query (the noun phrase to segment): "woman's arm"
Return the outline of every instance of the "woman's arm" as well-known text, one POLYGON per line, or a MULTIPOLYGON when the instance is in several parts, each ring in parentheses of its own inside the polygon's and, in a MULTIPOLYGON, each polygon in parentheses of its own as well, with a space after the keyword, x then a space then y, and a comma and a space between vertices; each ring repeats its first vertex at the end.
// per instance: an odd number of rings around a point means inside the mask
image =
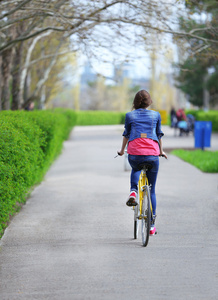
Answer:
POLYGON ((117 152, 118 154, 118 155, 122 156, 124 154, 125 150, 127 144, 129 139, 124 136, 123 135, 122 147, 121 145, 121 150, 117 152))
POLYGON ((159 142, 160 152, 160 156, 162 156, 166 158, 167 160, 167 155, 166 154, 163 150, 162 139, 160 139, 159 142))

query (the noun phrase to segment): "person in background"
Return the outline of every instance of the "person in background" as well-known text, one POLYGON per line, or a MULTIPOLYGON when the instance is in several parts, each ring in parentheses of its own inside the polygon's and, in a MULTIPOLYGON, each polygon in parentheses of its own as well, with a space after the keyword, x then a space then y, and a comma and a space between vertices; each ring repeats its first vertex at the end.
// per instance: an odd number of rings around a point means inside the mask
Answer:
POLYGON ((136 201, 138 189, 138 182, 141 171, 140 165, 143 163, 148 163, 152 165, 152 169, 147 171, 147 175, 149 182, 151 185, 151 199, 153 211, 152 224, 150 234, 154 235, 156 231, 155 225, 156 211, 156 195, 155 190, 156 182, 159 166, 159 156, 163 156, 167 159, 167 156, 163 150, 162 139, 161 139, 164 134, 161 129, 161 117, 159 112, 146 109, 151 105, 152 101, 149 93, 145 90, 140 90, 135 96, 133 103, 133 111, 127 113, 125 119, 125 129, 123 133, 123 139, 121 149, 118 154, 123 156, 127 143, 128 145, 127 151, 128 155, 128 160, 132 168, 130 180, 131 185, 130 190, 130 194, 126 203, 127 206, 135 206, 139 204, 136 201))
POLYGON ((26 108, 25 106, 25 110, 30 111, 34 110, 35 105, 34 102, 30 102, 27 106, 26 108))
POLYGON ((176 111, 174 107, 173 106, 170 112, 171 124, 171 128, 175 128, 177 123, 177 120, 176 111))
POLYGON ((178 123, 180 121, 186 121, 187 119, 184 108, 181 108, 177 110, 176 115, 178 123))
POLYGON ((177 110, 176 114, 177 118, 177 122, 176 127, 179 128, 180 132, 179 136, 181 136, 186 132, 188 131, 188 126, 187 119, 184 108, 181 108, 177 110))

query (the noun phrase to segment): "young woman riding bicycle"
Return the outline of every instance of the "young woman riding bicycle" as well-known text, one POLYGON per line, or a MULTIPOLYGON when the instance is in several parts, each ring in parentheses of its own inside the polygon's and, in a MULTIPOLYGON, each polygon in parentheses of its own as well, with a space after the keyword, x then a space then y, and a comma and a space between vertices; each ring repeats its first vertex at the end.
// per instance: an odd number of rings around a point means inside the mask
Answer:
POLYGON ((167 159, 167 155, 164 153, 161 139, 164 134, 161 129, 161 120, 160 113, 152 110, 146 109, 151 105, 152 101, 149 93, 145 90, 140 90, 135 96, 133 103, 133 108, 134 110, 126 114, 125 121, 125 129, 123 133, 123 140, 121 150, 117 153, 122 156, 128 143, 127 153, 129 162, 132 168, 130 180, 131 185, 129 198, 126 203, 129 206, 134 206, 138 204, 136 200, 138 189, 138 182, 141 171, 140 166, 144 163, 148 163, 152 165, 152 169, 146 172, 149 182, 151 185, 151 199, 153 211, 153 223, 149 234, 155 234, 156 229, 154 224, 156 213, 156 199, 155 188, 159 165, 159 156, 163 156, 167 159))

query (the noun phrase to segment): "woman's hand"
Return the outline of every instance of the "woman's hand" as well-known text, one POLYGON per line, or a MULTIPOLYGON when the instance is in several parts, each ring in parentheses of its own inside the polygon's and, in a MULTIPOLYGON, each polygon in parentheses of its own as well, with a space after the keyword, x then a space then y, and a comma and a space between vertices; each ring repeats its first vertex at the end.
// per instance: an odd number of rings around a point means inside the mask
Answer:
POLYGON ((159 156, 165 157, 167 159, 168 158, 165 152, 163 151, 162 151, 159 156))
POLYGON ((119 151, 117 151, 117 153, 119 156, 123 156, 125 152, 126 151, 121 150, 119 151))

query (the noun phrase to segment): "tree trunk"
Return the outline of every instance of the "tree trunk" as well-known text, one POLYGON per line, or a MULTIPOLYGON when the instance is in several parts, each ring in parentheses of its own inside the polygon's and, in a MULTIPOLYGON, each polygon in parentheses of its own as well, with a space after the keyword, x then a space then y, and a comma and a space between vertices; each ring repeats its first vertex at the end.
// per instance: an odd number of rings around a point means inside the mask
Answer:
POLYGON ((13 48, 5 50, 2 54, 2 82, 3 86, 2 91, 2 109, 5 110, 9 110, 10 108, 10 80, 11 72, 12 58, 13 48))
POLYGON ((40 92, 43 87, 43 86, 48 79, 51 71, 56 62, 58 55, 59 49, 61 48, 63 41, 61 41, 58 46, 55 53, 54 54, 46 70, 44 70, 44 72, 43 76, 38 82, 36 85, 35 89, 32 94, 22 106, 23 106, 23 108, 30 104, 33 101, 38 97, 40 92))
POLYGON ((209 76, 208 72, 204 77, 204 82, 203 97, 203 103, 204 111, 208 111, 209 109, 210 94, 209 93, 206 87, 206 86, 209 76))
POLYGON ((13 66, 12 75, 13 79, 12 84, 12 110, 19 110, 21 107, 21 97, 20 88, 21 72, 22 60, 23 46, 23 42, 20 42, 15 48, 15 53, 13 61, 13 66))
POLYGON ((19 91, 20 89, 21 102, 21 106, 25 107, 27 100, 26 101, 27 95, 27 94, 25 90, 25 87, 28 74, 28 70, 31 59, 31 56, 37 42, 42 38, 51 34, 51 30, 40 35, 33 39, 33 40, 27 51, 26 58, 24 63, 22 72, 21 73, 20 86, 19 91))
MULTIPOLYGON (((15 48, 15 54, 13 60, 12 75, 13 79, 12 84, 12 110, 17 110, 21 108, 21 94, 20 90, 21 74, 22 64, 23 46, 23 42, 19 42, 14 48, 15 48)), ((24 32, 25 24, 24 22, 20 22, 18 26, 16 26, 14 34, 19 37, 21 34, 22 36, 22 32, 24 32)))

